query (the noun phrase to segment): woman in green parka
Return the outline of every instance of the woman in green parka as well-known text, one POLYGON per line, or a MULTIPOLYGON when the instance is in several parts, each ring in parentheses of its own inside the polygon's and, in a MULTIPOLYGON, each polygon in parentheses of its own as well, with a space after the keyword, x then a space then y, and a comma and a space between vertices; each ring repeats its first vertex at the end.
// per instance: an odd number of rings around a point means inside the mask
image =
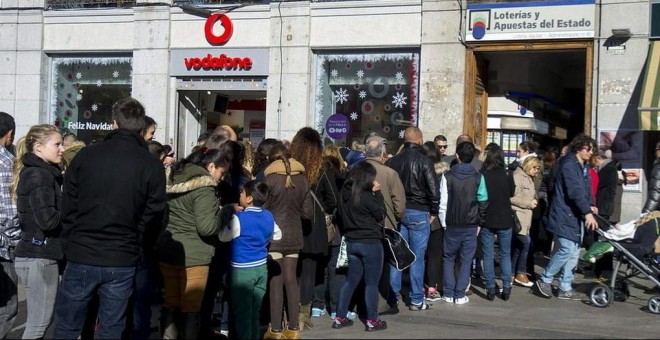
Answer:
POLYGON ((222 209, 216 197, 215 189, 229 167, 229 160, 219 150, 202 147, 172 166, 167 177, 168 217, 165 229, 157 243, 159 263, 164 283, 164 302, 161 317, 161 330, 164 339, 192 339, 197 338, 199 313, 207 281, 209 265, 214 254, 214 243, 223 220, 221 216, 222 209))

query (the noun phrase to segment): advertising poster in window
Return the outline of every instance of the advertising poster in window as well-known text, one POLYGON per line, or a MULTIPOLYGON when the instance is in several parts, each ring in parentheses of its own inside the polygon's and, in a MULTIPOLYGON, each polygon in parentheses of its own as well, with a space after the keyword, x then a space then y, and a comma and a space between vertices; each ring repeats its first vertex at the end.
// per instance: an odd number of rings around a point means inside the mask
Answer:
POLYGON ((112 129, 112 105, 118 100, 131 95, 131 74, 132 70, 130 57, 103 57, 95 58, 53 57, 52 62, 52 86, 50 108, 51 124, 60 128, 63 134, 72 133, 76 135, 78 139, 89 145, 102 140, 112 129))
POLYGON ((598 148, 603 151, 607 150, 611 150, 613 160, 620 162, 623 168, 634 169, 638 169, 642 167, 643 132, 635 130, 600 130, 598 136, 598 148))
POLYGON ((622 170, 625 175, 624 180, 623 190, 625 191, 642 192, 642 182, 641 169, 627 169, 625 168, 622 170))

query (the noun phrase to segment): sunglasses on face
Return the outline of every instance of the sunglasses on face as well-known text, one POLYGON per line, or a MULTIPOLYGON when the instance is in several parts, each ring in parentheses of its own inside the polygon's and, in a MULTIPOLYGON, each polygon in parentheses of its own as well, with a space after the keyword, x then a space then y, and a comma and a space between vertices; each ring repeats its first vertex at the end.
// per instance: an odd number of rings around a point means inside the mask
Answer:
POLYGON ((447 145, 438 145, 438 148, 445 149, 449 146, 447 145))

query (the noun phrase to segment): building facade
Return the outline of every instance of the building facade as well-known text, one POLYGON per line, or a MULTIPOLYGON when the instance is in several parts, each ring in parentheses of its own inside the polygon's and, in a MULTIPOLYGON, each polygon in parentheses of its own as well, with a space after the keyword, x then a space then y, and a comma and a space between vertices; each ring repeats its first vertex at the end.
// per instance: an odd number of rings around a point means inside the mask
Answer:
POLYGON ((529 137, 561 146, 577 132, 593 135, 603 147, 621 146, 621 158, 637 183, 629 185, 624 193, 623 222, 637 217, 645 196, 644 168, 648 166, 654 134, 643 132, 638 109, 649 67, 649 3, 644 1, 576 0, 527 2, 496 2, 441 0, 274 1, 151 1, 104 1, 118 6, 91 8, 61 8, 67 1, 23 0, 0 0, 0 110, 16 116, 18 137, 24 135, 32 124, 53 123, 88 143, 100 140, 111 127, 110 110, 113 101, 131 95, 143 103, 149 115, 157 121, 156 140, 173 146, 178 156, 188 154, 201 133, 224 123, 235 128, 241 138, 257 143, 264 137, 290 139, 300 127, 314 126, 326 141, 344 145, 360 142, 372 130, 391 140, 390 152, 395 153, 405 127, 419 126, 428 140, 441 133, 451 141, 464 132, 472 135, 482 148, 489 140, 512 146, 529 137), (534 112, 532 120, 498 118, 494 108, 505 100, 513 104, 514 113, 534 112))

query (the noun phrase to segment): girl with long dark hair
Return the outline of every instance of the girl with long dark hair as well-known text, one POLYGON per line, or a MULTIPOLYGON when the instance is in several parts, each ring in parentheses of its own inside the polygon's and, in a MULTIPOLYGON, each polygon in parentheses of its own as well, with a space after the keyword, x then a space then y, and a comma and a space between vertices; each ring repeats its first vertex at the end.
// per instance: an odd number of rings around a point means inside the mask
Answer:
POLYGON ((161 330, 164 339, 176 339, 179 334, 181 338, 192 339, 197 338, 199 314, 207 282, 210 262, 215 252, 214 242, 220 229, 221 219, 221 209, 215 194, 215 189, 230 167, 230 162, 220 150, 202 147, 172 166, 169 173, 167 187, 169 213, 166 227, 157 244, 157 251, 164 283, 164 301, 161 316, 161 330), (177 329, 177 324, 181 325, 181 329, 177 329))
POLYGON ((360 282, 364 280, 365 287, 364 296, 367 315, 365 326, 367 331, 373 331, 387 329, 387 324, 378 317, 378 285, 382 272, 384 259, 382 222, 385 216, 384 199, 380 191, 380 184, 375 180, 376 170, 373 165, 367 162, 360 162, 349 172, 340 194, 339 212, 341 233, 345 238, 349 263, 347 277, 340 291, 337 314, 332 327, 337 329, 352 325, 353 321, 347 317, 349 304, 356 288, 360 282))
POLYGON ((495 238, 497 238, 503 287, 501 296, 503 300, 508 300, 510 296, 512 287, 511 272, 511 257, 512 229, 514 225, 510 200, 515 191, 513 180, 507 173, 502 150, 498 144, 490 144, 487 149, 485 159, 481 171, 484 176, 489 197, 489 204, 486 211, 485 225, 481 228, 479 239, 482 248, 484 273, 487 299, 492 301, 499 292, 495 281, 494 258, 494 249, 495 238))

